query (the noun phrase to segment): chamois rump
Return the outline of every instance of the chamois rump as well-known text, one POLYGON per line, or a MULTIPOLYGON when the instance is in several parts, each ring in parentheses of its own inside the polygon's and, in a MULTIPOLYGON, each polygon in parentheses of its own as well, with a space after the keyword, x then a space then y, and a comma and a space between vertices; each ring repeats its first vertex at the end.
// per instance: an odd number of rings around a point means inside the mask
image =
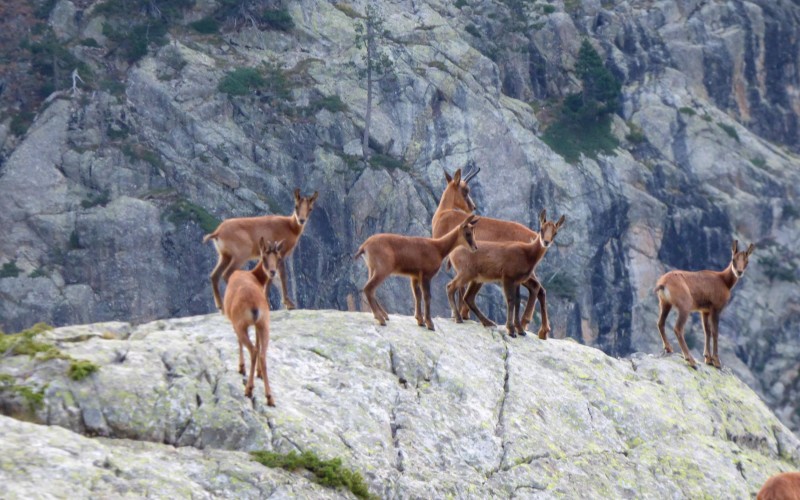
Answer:
POLYGON ((685 359, 690 366, 696 368, 696 363, 689 350, 684 337, 684 328, 691 312, 700 312, 705 337, 704 352, 704 362, 721 369, 718 353, 718 328, 721 313, 729 301, 732 289, 743 275, 755 246, 751 243, 745 251, 738 251, 738 241, 733 239, 731 261, 727 268, 721 271, 704 270, 695 272, 676 270, 664 274, 658 279, 655 289, 660 304, 660 315, 657 325, 662 340, 665 353, 673 353, 672 348, 665 334, 665 322, 673 306, 679 313, 675 324, 674 331, 685 359))
POLYGON ((251 365, 245 388, 245 396, 253 399, 254 377, 256 369, 264 382, 265 395, 269 406, 274 406, 274 401, 269 384, 266 360, 269 337, 269 305, 264 292, 269 285, 269 281, 275 277, 280 262, 283 249, 283 242, 273 243, 260 238, 259 245, 260 260, 252 271, 238 270, 233 272, 228 283, 224 299, 224 312, 230 321, 237 336, 239 344, 239 373, 246 375, 243 356, 243 346, 247 348, 250 355, 251 365), (250 326, 254 326, 256 343, 252 344, 248 332, 250 326))
MULTIPOLYGON (((218 254, 218 261, 210 276, 216 308, 223 309, 219 289, 220 276, 227 282, 234 271, 240 268, 248 261, 259 257, 259 241, 262 237, 266 241, 283 241, 282 252, 278 269, 281 285, 282 302, 286 308, 290 310, 296 307, 288 295, 285 261, 291 254, 301 236, 318 197, 318 191, 309 197, 301 197, 299 188, 294 190, 295 209, 291 216, 269 215, 265 216, 227 219, 220 224, 215 231, 203 237, 203 244, 212 239, 218 254)), ((267 288, 264 294, 268 294, 267 288)))

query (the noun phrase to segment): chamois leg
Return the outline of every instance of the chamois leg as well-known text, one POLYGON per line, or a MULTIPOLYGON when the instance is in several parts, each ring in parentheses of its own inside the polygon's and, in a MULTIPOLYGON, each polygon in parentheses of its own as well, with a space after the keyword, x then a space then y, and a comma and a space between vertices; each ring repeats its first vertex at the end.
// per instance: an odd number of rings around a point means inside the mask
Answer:
POLYGON ((258 368, 262 376, 264 384, 265 396, 267 401, 267 405, 274 407, 275 405, 271 390, 269 383, 267 368, 267 353, 269 341, 269 331, 267 322, 265 320, 256 324, 256 347, 258 363, 258 368))
POLYGON ((684 337, 684 328, 689 316, 689 312, 684 310, 679 309, 679 313, 674 330, 683 354, 686 361, 692 368, 696 368, 697 364, 691 354, 684 337))
POLYGON ((412 292, 414 298, 415 308, 414 316, 417 322, 418 326, 425 326, 421 309, 422 290, 421 290, 419 278, 412 277, 410 280, 412 292))
POLYGON ((701 312, 701 316, 704 335, 704 360, 705 364, 712 365, 711 349, 710 347, 712 332, 709 319, 709 312, 701 312))
POLYGON ((546 297, 546 289, 541 285, 537 293, 537 296, 540 306, 541 325, 538 334, 539 339, 546 340, 548 335, 551 330, 548 313, 547 314, 546 297))
POLYGON ((219 254, 217 264, 209 276, 211 283, 216 307, 221 311, 223 310, 223 305, 220 294, 219 287, 219 281, 225 268, 231 263, 231 257, 225 254, 219 254))
POLYGON ((465 319, 469 319, 470 309, 466 303, 466 296, 470 293, 470 289, 474 288, 474 294, 476 295, 482 286, 482 284, 473 282, 467 286, 463 286, 459 288, 459 296, 460 298, 459 305, 461 316, 465 319))
POLYGON ((712 332, 713 349, 711 358, 713 366, 719 369, 721 368, 721 364, 718 353, 718 341, 720 313, 719 311, 712 311, 710 319, 710 324, 712 332))
POLYGON ((251 399, 254 385, 254 375, 256 370, 257 352, 248 335, 248 325, 242 325, 236 327, 235 331, 240 343, 246 347, 250 355, 251 364, 245 387, 245 396, 251 399))
POLYGON ((434 325, 431 318, 430 308, 431 296, 430 288, 431 282, 430 278, 424 277, 421 280, 422 294, 423 292, 425 324, 427 328, 432 331, 435 331, 434 325))
POLYGON ((446 289, 449 304, 451 308, 452 317, 456 323, 463 323, 462 316, 460 312, 460 307, 456 303, 455 293, 461 288, 460 282, 458 276, 457 276, 447 284, 446 289))
POLYGON ((660 301, 660 316, 657 324, 660 335, 661 336, 664 349, 664 352, 668 354, 674 352, 667 338, 665 331, 665 326, 667 318, 672 308, 672 305, 664 301, 660 301))
POLYGON ((515 323, 515 327, 519 336, 526 336, 526 332, 521 323, 520 318, 521 294, 521 286, 516 284, 515 289, 515 296, 514 311, 513 311, 515 323))
POLYGON ((538 294, 538 289, 542 286, 533 276, 523 282, 522 284, 528 291, 528 297, 524 311, 521 319, 521 323, 524 329, 531 323, 534 313, 534 309, 538 294))
POLYGON ((281 283, 281 288, 282 302, 287 310, 292 310, 296 308, 295 304, 290 300, 288 292, 288 280, 287 276, 285 263, 285 259, 281 258, 278 262, 278 271, 281 283))
POLYGON ((475 302, 475 299, 482 284, 473 282, 469 286, 464 300, 470 309, 476 316, 484 327, 493 327, 497 325, 482 313, 478 308, 475 302))
MULTIPOLYGON (((239 350, 239 373, 244 376, 246 373, 243 355, 243 345, 241 341, 240 340, 238 344, 239 350)), ((238 333, 237 336, 238 338, 238 333)))
POLYGON ((507 312, 506 329, 507 327, 509 337, 516 338, 517 334, 515 328, 515 324, 519 322, 517 318, 514 317, 516 309, 515 308, 515 304, 517 296, 517 287, 511 280, 503 280, 503 289, 507 305, 507 312))
POLYGON ((381 326, 386 326, 386 322, 382 310, 377 303, 375 296, 375 291, 380 284, 384 281, 386 277, 374 272, 365 285, 363 291, 375 318, 381 326))

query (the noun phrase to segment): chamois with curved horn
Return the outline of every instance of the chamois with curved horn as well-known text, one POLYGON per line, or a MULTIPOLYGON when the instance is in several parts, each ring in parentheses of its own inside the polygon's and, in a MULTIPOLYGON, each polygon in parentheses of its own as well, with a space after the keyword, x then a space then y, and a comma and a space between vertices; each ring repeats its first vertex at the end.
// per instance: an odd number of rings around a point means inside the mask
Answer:
MULTIPOLYGON (((432 236, 438 237, 446 233, 459 224, 471 213, 475 210, 475 204, 470 196, 470 189, 467 183, 480 171, 479 167, 462 180, 461 168, 457 170, 452 177, 445 171, 447 183, 432 219, 432 236)), ((538 237, 538 233, 516 222, 481 216, 482 221, 475 234, 477 241, 499 241, 527 243, 538 237)), ((538 332, 539 338, 546 339, 551 329, 546 306, 546 291, 534 273, 529 278, 521 283, 528 291, 529 297, 520 323, 524 329, 532 321, 536 300, 540 303, 541 326, 538 332)), ((466 317, 469 313, 468 307, 462 300, 460 315, 466 317)), ((463 300, 469 292, 465 286, 459 288, 459 295, 463 300)), ((473 285, 473 293, 477 294, 481 287, 481 282, 473 285)), ((486 318, 482 314, 478 317, 486 318)))
POLYGON ((751 243, 745 251, 738 251, 738 240, 733 240, 731 262, 723 271, 704 270, 692 272, 679 270, 670 271, 659 278, 655 290, 660 304, 660 315, 657 325, 662 340, 665 353, 673 353, 672 348, 665 334, 665 322, 673 306, 679 313, 675 324, 674 331, 685 359, 692 368, 696 367, 696 363, 689 350, 684 337, 684 327, 691 312, 700 312, 705 336, 704 359, 706 364, 721 368, 718 352, 718 331, 720 315, 730 299, 732 289, 743 275, 755 246, 751 243))

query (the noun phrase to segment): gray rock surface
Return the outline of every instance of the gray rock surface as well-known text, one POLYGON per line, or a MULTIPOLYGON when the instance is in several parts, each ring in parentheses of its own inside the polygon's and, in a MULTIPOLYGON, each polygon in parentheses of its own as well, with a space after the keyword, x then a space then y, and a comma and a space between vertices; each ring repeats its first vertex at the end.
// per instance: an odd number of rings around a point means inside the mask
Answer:
POLYGON ((2 419, 0 483, 14 491, 43 494, 71 481, 87 495, 126 490, 135 495, 150 487, 155 497, 184 492, 231 497, 237 484, 244 496, 274 491, 300 495, 318 492, 301 479, 289 481, 283 473, 263 471, 232 450, 313 451, 323 458, 341 457, 346 465, 363 473, 373 493, 385 498, 506 497, 541 498, 588 496, 594 498, 742 498, 753 494, 771 473, 800 467, 800 442, 769 410, 756 394, 726 369, 720 371, 704 365, 693 371, 677 356, 662 358, 642 354, 619 360, 571 340, 503 339, 500 329, 485 329, 472 321, 461 325, 436 317, 436 333, 419 328, 410 316, 392 316, 388 326, 379 328, 368 314, 331 311, 280 311, 272 314, 268 372, 277 407, 264 406, 263 386, 256 384, 255 406, 243 396, 242 376, 237 373, 237 344, 230 326, 221 315, 199 316, 143 324, 109 323, 59 328, 36 337, 56 344, 64 353, 99 364, 99 371, 79 382, 65 376, 65 361, 13 356, 0 360, 0 373, 35 391, 44 386, 43 406, 33 410, 13 391, 0 391, 2 412, 51 427, 44 428, 2 419), (29 480, 30 469, 53 475, 61 483, 38 484, 29 480), (158 471, 168 461, 177 481, 170 486, 158 471), (32 456, 24 460, 17 449, 30 447, 32 456), (45 459, 52 454, 61 458, 49 465, 45 459))
MULTIPOLYGON (((108 78, 121 78, 122 88, 97 85, 90 91, 53 100, 40 112, 28 134, 0 159, 0 227, 9 228, 0 243, 0 263, 20 270, 0 277, 0 326, 11 332, 43 320, 58 325, 110 320, 141 321, 211 312, 213 305, 207 279, 216 259, 212 248, 199 243, 216 218, 290 212, 292 189, 321 190, 320 201, 292 260, 290 289, 301 307, 365 310, 359 291, 366 278, 365 268, 349 258, 366 236, 385 231, 425 235, 443 185, 442 168, 452 170, 471 161, 484 168, 473 186, 481 214, 534 224, 541 209, 568 216, 568 224, 538 270, 548 287, 554 333, 617 355, 660 351, 653 284, 662 271, 724 267, 732 237, 758 245, 754 260, 722 318, 722 360, 769 402, 784 422, 800 427, 799 307, 800 165, 798 150, 798 5, 787 0, 727 2, 670 1, 554 2, 552 14, 539 3, 471 1, 460 9, 451 1, 378 2, 391 34, 387 50, 395 63, 393 74, 379 85, 373 117, 373 149, 402 161, 404 166, 366 165, 352 157, 363 126, 366 89, 349 63, 361 60, 354 43, 354 19, 331 3, 307 0, 287 6, 296 28, 288 33, 243 28, 205 37, 186 29, 172 30, 169 43, 130 67, 119 60, 108 78), (551 103, 580 88, 573 66, 582 37, 589 38, 623 84, 623 101, 614 126, 622 144, 615 154, 568 164, 539 138, 551 103), (291 101, 262 94, 231 98, 216 89, 225 72, 237 67, 256 67, 269 60, 287 73, 291 101), (345 110, 318 109, 314 102, 338 94, 345 110), (645 135, 642 144, 624 139, 634 125, 645 135)), ((95 37, 103 20, 86 7, 80 19, 68 16, 70 2, 61 1, 51 15, 51 23, 66 34, 76 22, 83 37, 95 37)), ((391 312, 410 314, 412 305, 406 282, 389 281, 378 293, 391 312)), ((71 48, 100 75, 109 70, 104 49, 71 48)), ((498 288, 487 287, 480 304, 500 320, 505 310, 498 288)), ((446 313, 443 274, 434 283, 434 313, 446 313)), ((196 20, 214 9, 214 2, 201 2, 188 17, 196 20)), ((702 345, 699 322, 693 321, 690 343, 702 345)), ((354 11, 363 11, 366 2, 352 2, 354 11)))

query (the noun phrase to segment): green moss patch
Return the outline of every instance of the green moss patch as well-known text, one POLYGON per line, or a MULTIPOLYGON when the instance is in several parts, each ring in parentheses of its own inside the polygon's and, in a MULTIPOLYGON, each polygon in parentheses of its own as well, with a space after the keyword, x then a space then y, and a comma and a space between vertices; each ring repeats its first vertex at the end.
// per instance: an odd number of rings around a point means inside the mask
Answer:
POLYGON ((30 411, 34 411, 37 409, 42 407, 44 400, 44 393, 46 386, 40 388, 36 388, 25 385, 16 384, 13 376, 6 374, 0 374, 0 391, 9 391, 15 393, 24 399, 27 404, 30 411))
POLYGON ((87 360, 71 360, 68 375, 73 380, 78 381, 82 380, 98 370, 99 366, 87 360))
POLYGON ((168 207, 165 213, 165 218, 177 226, 185 223, 189 221, 193 221, 199 224, 206 233, 212 233, 221 222, 202 207, 184 199, 180 199, 168 207))
POLYGON ((335 488, 343 487, 351 491, 357 498, 368 499, 375 498, 370 492, 361 474, 344 467, 340 458, 336 458, 329 460, 321 460, 314 452, 306 451, 300 454, 293 452, 286 454, 264 451, 250 452, 256 462, 271 468, 281 468, 293 472, 304 469, 314 474, 314 481, 326 487, 335 488))

